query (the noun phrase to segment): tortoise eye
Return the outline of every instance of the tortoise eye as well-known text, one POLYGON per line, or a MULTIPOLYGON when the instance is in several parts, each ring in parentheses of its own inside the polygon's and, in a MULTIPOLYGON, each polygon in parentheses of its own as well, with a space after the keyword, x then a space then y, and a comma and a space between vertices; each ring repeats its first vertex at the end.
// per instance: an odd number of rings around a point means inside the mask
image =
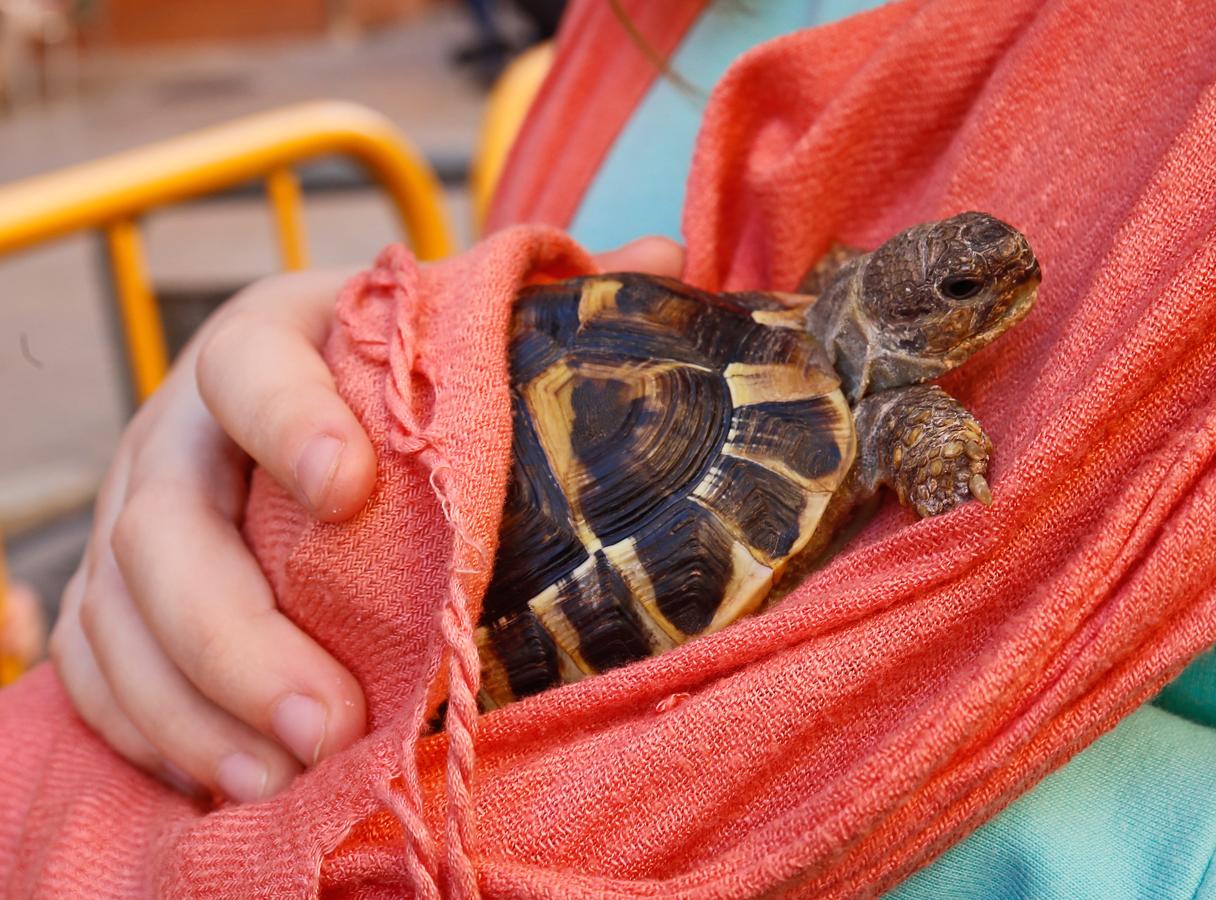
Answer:
POLYGON ((940 287, 941 292, 947 297, 954 300, 964 300, 972 297, 979 293, 983 286, 981 281, 975 278, 965 276, 947 277, 942 281, 940 287))

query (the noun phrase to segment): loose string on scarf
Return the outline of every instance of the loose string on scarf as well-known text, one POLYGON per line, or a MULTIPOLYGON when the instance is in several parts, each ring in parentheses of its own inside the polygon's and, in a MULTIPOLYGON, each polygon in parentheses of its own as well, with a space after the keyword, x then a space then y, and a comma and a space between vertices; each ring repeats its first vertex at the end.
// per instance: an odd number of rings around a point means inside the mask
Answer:
MULTIPOLYGON (((448 691, 445 727, 449 743, 445 777, 447 808, 445 827, 446 894, 462 898, 478 898, 472 790, 480 667, 470 612, 470 594, 464 579, 485 572, 489 553, 464 525, 459 474, 451 464, 440 433, 430 428, 431 412, 439 402, 441 389, 435 373, 419 353, 415 318, 418 314, 419 274, 417 264, 404 248, 394 247, 387 250, 376 270, 352 283, 352 292, 385 291, 397 313, 388 349, 389 376, 385 392, 386 403, 395 425, 388 442, 395 451, 414 457, 429 470, 428 481, 452 534, 452 570, 445 598, 439 612, 440 633, 447 661, 448 691), (430 397, 419 397, 419 388, 429 388, 430 397)), ((403 828, 405 867, 418 896, 428 900, 441 897, 438 857, 435 838, 426 822, 416 753, 417 727, 406 730, 398 744, 403 790, 397 790, 387 778, 376 791, 403 828)))
MULTIPOLYGON (((436 838, 426 820, 416 751, 420 716, 407 725, 398 745, 402 775, 399 788, 389 778, 376 787, 378 795, 403 828, 406 871, 418 897, 479 897, 472 781, 476 762, 475 739, 478 721, 477 695, 480 687, 480 661, 474 634, 470 580, 488 577, 491 556, 487 546, 468 528, 465 474, 454 465, 444 429, 433 427, 434 411, 441 408, 445 390, 432 356, 420 350, 420 333, 425 327, 420 266, 405 246, 393 245, 381 254, 372 270, 349 281, 339 304, 339 318, 358 349, 389 369, 383 397, 392 425, 387 444, 396 452, 413 458, 428 471, 428 482, 451 533, 451 566, 447 590, 437 614, 448 686, 445 725, 448 747, 444 781, 446 808, 442 873, 436 838)), ((541 282, 593 270, 591 258, 556 229, 539 242, 528 264, 531 277, 541 282)), ((424 705, 429 685, 419 685, 413 702, 424 705)))

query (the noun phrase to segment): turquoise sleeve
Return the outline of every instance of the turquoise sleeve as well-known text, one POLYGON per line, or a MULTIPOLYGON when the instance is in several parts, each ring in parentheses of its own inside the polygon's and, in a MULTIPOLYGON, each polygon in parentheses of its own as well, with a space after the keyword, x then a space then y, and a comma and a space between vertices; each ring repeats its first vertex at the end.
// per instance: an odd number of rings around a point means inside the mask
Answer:
MULTIPOLYGON (((941 900, 945 898, 1022 898, 1040 900, 1120 900, 1124 898, 1216 898, 1216 730, 1151 704, 1141 708, 958 845, 886 895, 888 900, 941 900)), ((1216 678, 1216 654, 1210 652, 1189 670, 1186 679, 1206 668, 1206 679, 1216 678)), ((1207 695, 1207 717, 1215 713, 1212 694, 1207 695)))

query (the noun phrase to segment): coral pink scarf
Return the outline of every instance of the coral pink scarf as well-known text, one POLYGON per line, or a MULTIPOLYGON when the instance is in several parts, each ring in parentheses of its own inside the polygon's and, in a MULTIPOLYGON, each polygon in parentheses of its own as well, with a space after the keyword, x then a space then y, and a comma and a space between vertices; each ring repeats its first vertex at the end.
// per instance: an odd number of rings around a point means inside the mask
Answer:
MULTIPOLYGON (((698 145, 685 218, 689 279, 705 287, 789 287, 834 238, 871 246, 902 226, 972 208, 986 209, 1025 230, 1044 267, 1041 301, 1028 320, 946 380, 994 438, 993 504, 918 523, 892 503, 836 558, 771 611, 656 658, 474 718, 470 701, 478 677, 469 631, 489 573, 510 454, 505 337, 511 298, 522 284, 588 270, 590 260, 560 232, 534 226, 507 229, 468 254, 422 270, 398 248, 346 288, 328 354, 340 386, 381 450, 380 483, 367 509, 347 525, 313 524, 263 475, 256 479, 246 528, 287 612, 317 636, 366 685, 373 732, 266 803, 205 813, 125 766, 77 721, 51 672, 43 668, 0 696, 0 871, 6 893, 228 896, 748 897, 763 894, 842 896, 877 893, 933 858, 1147 699, 1193 655, 1216 640, 1216 90, 1216 8, 1196 3, 1181 17, 1114 0, 923 0, 772 42, 743 57, 713 94, 698 145), (443 693, 451 697, 449 734, 418 739, 424 715, 443 693)), ((529 204, 503 198, 498 222, 529 204)))

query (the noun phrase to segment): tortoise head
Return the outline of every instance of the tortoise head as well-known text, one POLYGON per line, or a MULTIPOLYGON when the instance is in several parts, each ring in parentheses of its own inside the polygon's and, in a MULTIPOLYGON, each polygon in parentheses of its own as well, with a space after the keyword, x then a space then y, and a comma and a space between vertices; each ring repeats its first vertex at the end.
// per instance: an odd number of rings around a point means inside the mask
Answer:
POLYGON ((978 212, 967 212, 941 221, 920 225, 901 232, 843 273, 823 297, 837 313, 838 334, 833 334, 838 365, 852 399, 887 388, 923 382, 951 370, 1023 318, 1033 305, 1040 279, 1040 267, 1027 241, 1019 232, 994 217, 978 212))

